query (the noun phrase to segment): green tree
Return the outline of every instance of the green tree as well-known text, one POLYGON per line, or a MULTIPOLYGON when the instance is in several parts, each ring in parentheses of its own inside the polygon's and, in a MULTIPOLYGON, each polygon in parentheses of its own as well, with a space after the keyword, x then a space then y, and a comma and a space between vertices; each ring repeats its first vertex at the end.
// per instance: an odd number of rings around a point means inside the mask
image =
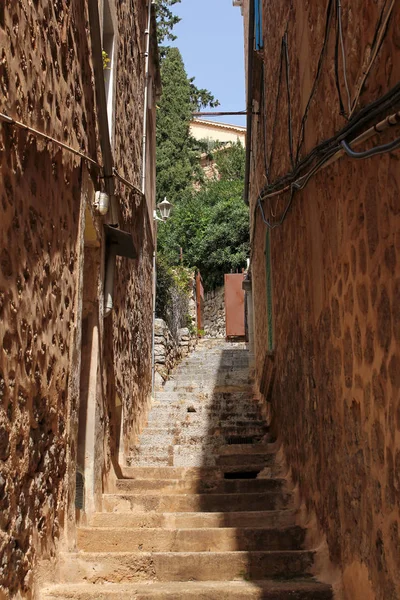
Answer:
POLYGON ((217 166, 221 169, 220 177, 206 182, 197 192, 193 188, 186 191, 172 213, 171 219, 159 229, 158 239, 160 250, 169 264, 176 264, 179 260, 179 248, 183 249, 183 265, 198 268, 201 272, 206 289, 211 289, 223 284, 223 277, 225 273, 238 270, 246 266, 246 260, 249 254, 249 212, 243 201, 243 176, 245 160, 245 149, 239 144, 228 148, 217 150, 214 154, 217 166))
POLYGON ((158 44, 161 46, 165 39, 172 41, 176 39, 176 37, 172 32, 175 25, 179 23, 181 19, 172 12, 171 7, 181 2, 181 0, 155 0, 157 15, 157 32, 158 44))
POLYGON ((191 85, 186 73, 180 51, 176 48, 172 47, 166 49, 165 55, 161 62, 162 96, 158 107, 156 135, 157 149, 157 202, 165 196, 174 204, 179 200, 180 194, 191 186, 193 181, 193 173, 197 159, 189 132, 192 115, 191 85))

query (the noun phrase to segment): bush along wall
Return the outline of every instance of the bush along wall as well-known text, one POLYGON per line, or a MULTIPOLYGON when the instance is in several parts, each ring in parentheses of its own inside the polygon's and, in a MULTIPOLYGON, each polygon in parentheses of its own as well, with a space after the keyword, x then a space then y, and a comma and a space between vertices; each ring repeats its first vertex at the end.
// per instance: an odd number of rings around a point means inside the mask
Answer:
POLYGON ((194 349, 197 343, 197 329, 195 283, 195 275, 193 271, 183 266, 170 267, 161 256, 157 262, 156 316, 155 325, 155 343, 156 387, 160 387, 180 360, 194 349))

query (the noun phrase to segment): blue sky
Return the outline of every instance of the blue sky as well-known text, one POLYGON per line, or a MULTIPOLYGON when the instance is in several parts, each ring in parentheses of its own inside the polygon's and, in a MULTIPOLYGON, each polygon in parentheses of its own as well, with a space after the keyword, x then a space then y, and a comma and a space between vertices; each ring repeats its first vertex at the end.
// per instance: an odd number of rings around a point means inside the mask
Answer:
MULTIPOLYGON (((194 76, 196 85, 201 88, 208 88, 220 102, 220 106, 213 110, 234 111, 245 110, 245 93, 243 21, 239 7, 233 7, 232 0, 184 0, 179 4, 174 5, 173 10, 183 19, 173 30, 178 39, 171 45, 177 45, 182 54, 188 76, 194 76)), ((245 117, 237 116, 218 117, 217 120, 241 125, 245 125, 245 117)))

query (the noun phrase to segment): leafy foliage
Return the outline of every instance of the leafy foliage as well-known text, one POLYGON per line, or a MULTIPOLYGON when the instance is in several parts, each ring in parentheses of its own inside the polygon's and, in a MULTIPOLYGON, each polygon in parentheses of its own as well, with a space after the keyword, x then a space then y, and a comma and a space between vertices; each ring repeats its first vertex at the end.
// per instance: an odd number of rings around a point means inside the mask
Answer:
POLYGON ((167 323, 172 334, 176 337, 179 329, 182 327, 188 327, 191 332, 193 327, 192 320, 189 314, 189 299, 192 293, 193 271, 181 265, 171 267, 163 256, 159 255, 157 259, 157 278, 156 301, 156 315, 167 323))
POLYGON ((162 96, 158 107, 156 136, 157 144, 157 202, 162 200, 165 195, 172 204, 176 203, 184 192, 193 186, 193 181, 201 181, 202 172, 199 166, 198 142, 190 135, 190 126, 193 110, 205 102, 217 102, 208 90, 198 90, 193 83, 193 79, 189 79, 185 70, 181 54, 178 48, 171 47, 166 49, 164 58, 161 63, 161 75, 163 87, 162 96))
POLYGON ((157 146, 157 202, 165 196, 174 204, 181 193, 191 185, 193 170, 197 160, 196 154, 193 149, 189 132, 192 109, 190 83, 186 74, 181 54, 177 48, 168 48, 161 64, 161 75, 163 86, 162 96, 158 107, 156 136, 157 146))
POLYGON ((176 15, 175 15, 171 9, 172 6, 181 2, 181 0, 156 0, 157 22, 157 32, 158 44, 161 45, 166 39, 172 41, 176 39, 176 37, 172 32, 175 25, 180 22, 180 18, 176 15))
POLYGON ((176 264, 179 260, 179 249, 183 248, 183 261, 185 265, 198 268, 201 272, 206 289, 212 289, 223 284, 223 277, 225 273, 238 270, 245 266, 249 251, 249 212, 242 199, 245 152, 240 144, 218 151, 217 165, 222 165, 221 179, 217 178, 207 182, 197 191, 193 189, 187 191, 175 208, 170 219, 158 232, 159 249, 169 264, 176 264))
MULTIPOLYGON (((171 219, 160 228, 158 233, 159 255, 157 294, 157 314, 168 320, 171 314, 171 302, 177 288, 176 272, 170 268, 179 264, 180 247, 182 248, 184 266, 191 268, 196 267, 200 269, 207 290, 222 284, 224 273, 244 267, 249 250, 248 210, 241 199, 244 175, 244 150, 240 144, 227 148, 212 148, 207 144, 194 140, 190 134, 190 125, 193 112, 207 106, 218 106, 218 102, 208 90, 197 88, 193 79, 187 76, 181 54, 177 48, 164 46, 161 50, 161 76, 163 90, 157 113, 157 204, 166 196, 174 206, 171 219), (205 151, 213 154, 220 177, 206 182, 200 166, 200 153, 205 151)), ((181 0, 157 0, 158 36, 159 43, 176 39, 171 30, 180 20, 170 9, 181 0)))

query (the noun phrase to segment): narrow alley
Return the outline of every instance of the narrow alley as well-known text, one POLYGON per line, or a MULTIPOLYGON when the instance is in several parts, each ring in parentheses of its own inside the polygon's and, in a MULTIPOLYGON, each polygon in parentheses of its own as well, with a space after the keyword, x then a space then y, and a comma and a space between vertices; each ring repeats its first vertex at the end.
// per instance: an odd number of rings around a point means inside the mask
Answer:
POLYGON ((327 600, 333 597, 330 586, 316 581, 317 567, 314 550, 307 541, 307 530, 298 524, 299 518, 293 488, 287 478, 281 454, 269 430, 266 406, 254 395, 248 351, 244 343, 227 343, 222 340, 202 341, 195 352, 178 367, 173 377, 156 396, 149 413, 148 424, 113 490, 103 495, 103 511, 93 515, 87 526, 78 528, 78 552, 64 555, 53 585, 43 591, 42 600, 99 600, 190 599, 197 600, 260 599, 327 600))
POLYGON ((400 600, 400 0, 0 0, 0 600, 400 600))

